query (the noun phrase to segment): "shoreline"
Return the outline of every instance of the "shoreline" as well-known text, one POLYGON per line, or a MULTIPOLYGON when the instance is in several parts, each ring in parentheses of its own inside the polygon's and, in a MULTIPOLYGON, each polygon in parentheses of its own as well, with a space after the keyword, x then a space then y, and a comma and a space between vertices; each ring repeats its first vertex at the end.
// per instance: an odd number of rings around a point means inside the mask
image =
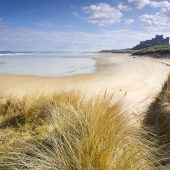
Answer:
POLYGON ((3 98, 9 95, 22 96, 40 92, 51 93, 60 90, 76 90, 80 91, 87 96, 91 97, 97 95, 104 95, 107 91, 107 94, 113 94, 115 100, 123 100, 124 105, 127 110, 131 110, 135 115, 141 115, 141 114, 153 100, 156 95, 160 91, 170 72, 170 68, 168 64, 170 63, 170 59, 166 59, 161 60, 147 57, 137 57, 131 56, 127 54, 101 54, 100 57, 96 58, 96 68, 95 72, 91 73, 71 76, 63 77, 43 77, 37 76, 19 75, 15 75, 4 73, 0 73, 0 97, 3 98))
POLYGON ((65 57, 59 56, 52 57, 50 56, 51 55, 47 56, 36 57, 33 55, 27 59, 27 57, 23 55, 21 59, 20 56, 13 56, 13 59, 4 56, 0 57, 0 64, 6 64, 5 66, 1 67, 0 68, 0 73, 15 75, 27 76, 46 77, 51 77, 55 78, 62 77, 68 77, 76 75, 80 75, 92 73, 95 71, 96 65, 96 61, 97 55, 93 56, 72 56, 63 56, 65 57))

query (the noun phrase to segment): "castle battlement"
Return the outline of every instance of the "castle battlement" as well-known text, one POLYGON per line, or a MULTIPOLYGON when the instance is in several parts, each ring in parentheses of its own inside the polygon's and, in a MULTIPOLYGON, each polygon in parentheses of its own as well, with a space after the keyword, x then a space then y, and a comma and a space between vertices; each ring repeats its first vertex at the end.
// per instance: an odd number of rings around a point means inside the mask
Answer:
POLYGON ((164 39, 163 35, 156 35, 155 38, 150 39, 152 40, 141 41, 140 44, 132 48, 132 50, 137 50, 145 48, 154 46, 159 45, 169 45, 169 37, 165 38, 164 39))

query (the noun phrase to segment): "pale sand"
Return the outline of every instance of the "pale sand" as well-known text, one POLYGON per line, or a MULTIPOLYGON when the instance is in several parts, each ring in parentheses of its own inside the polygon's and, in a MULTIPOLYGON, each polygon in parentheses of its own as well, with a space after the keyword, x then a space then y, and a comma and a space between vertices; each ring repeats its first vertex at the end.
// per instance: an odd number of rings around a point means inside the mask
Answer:
POLYGON ((122 99, 126 109, 132 111, 134 115, 141 115, 141 114, 153 100, 156 94, 160 91, 163 84, 167 78, 167 76, 170 71, 170 66, 169 68, 170 60, 168 59, 157 59, 142 57, 133 57, 127 54, 102 54, 97 60, 97 64, 96 72, 89 74, 66 77, 60 78, 55 78, 32 76, 25 76, 15 75, 0 73, 0 91, 1 97, 9 94, 20 95, 29 94, 35 91, 46 91, 48 92, 56 90, 65 89, 78 89, 82 92, 88 96, 93 96, 97 94, 104 94, 105 91, 110 94, 114 94, 115 98, 122 99))

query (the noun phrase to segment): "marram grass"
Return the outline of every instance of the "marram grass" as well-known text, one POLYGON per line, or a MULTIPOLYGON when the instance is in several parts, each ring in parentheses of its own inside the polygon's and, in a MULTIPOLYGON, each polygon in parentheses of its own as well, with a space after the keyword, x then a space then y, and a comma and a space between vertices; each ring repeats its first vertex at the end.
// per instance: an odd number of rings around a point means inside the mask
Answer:
POLYGON ((15 97, 10 97, 0 104, 0 169, 5 170, 142 170, 147 170, 156 169, 152 152, 151 143, 146 139, 143 131, 137 129, 131 125, 126 112, 124 112, 119 102, 113 101, 112 97, 107 97, 105 94, 103 97, 97 96, 90 99, 87 99, 78 92, 71 91, 48 95, 37 95, 24 97, 19 99, 15 97))
POLYGON ((148 130, 156 136, 157 140, 156 147, 160 147, 159 152, 159 158, 161 159, 161 163, 165 165, 169 165, 170 167, 170 74, 168 78, 168 79, 163 86, 161 91, 155 99, 148 109, 148 110, 145 115, 144 122, 144 126, 148 128, 148 130))

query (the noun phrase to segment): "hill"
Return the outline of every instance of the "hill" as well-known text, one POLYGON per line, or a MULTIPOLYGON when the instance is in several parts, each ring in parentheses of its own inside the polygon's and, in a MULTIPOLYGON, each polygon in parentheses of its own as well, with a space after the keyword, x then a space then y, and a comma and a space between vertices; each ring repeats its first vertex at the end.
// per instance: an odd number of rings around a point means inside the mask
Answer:
POLYGON ((155 46, 142 49, 138 50, 131 51, 132 55, 150 55, 156 57, 167 56, 167 58, 170 54, 170 45, 164 45, 160 46, 155 46))

